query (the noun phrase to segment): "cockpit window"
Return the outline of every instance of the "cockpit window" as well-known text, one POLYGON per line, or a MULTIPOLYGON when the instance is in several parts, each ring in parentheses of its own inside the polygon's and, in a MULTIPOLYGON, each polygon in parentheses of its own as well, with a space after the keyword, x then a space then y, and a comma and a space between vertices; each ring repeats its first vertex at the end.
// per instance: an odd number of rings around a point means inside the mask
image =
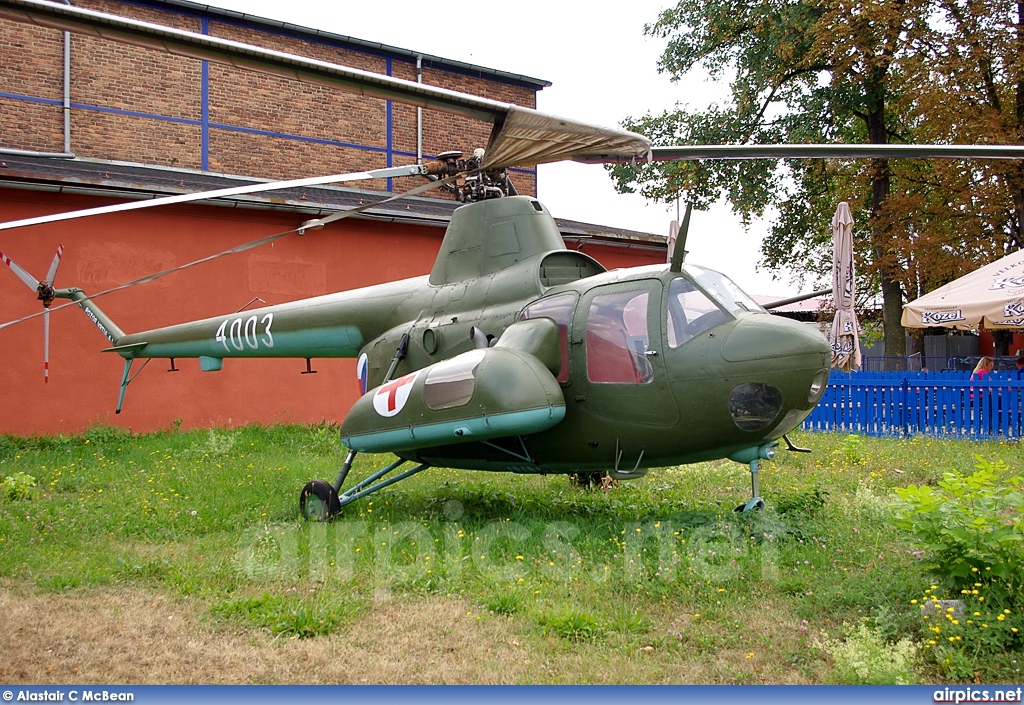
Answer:
POLYGON ((764 309, 727 277, 717 272, 692 265, 686 265, 686 272, 727 310, 731 312, 737 312, 744 311, 765 313, 764 309))
POLYGON ((706 295, 686 278, 678 277, 669 283, 667 339, 671 348, 676 348, 706 330, 728 320, 729 316, 724 312, 706 295))
POLYGON ((595 296, 591 302, 587 318, 586 341, 587 376, 592 383, 621 383, 636 384, 649 383, 653 377, 653 370, 646 356, 649 341, 647 319, 649 296, 647 291, 630 290, 595 296))
POLYGON ((569 293, 554 296, 542 299, 528 306, 522 313, 520 317, 521 320, 546 317, 551 318, 558 326, 561 357, 561 368, 556 379, 560 382, 567 382, 569 378, 568 349, 568 329, 576 300, 576 295, 569 293))

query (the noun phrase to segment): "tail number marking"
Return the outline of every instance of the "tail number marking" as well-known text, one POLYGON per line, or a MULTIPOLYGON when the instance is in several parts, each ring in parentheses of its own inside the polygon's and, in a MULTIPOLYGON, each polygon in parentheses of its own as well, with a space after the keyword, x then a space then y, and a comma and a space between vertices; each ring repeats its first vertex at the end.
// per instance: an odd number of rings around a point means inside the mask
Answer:
POLYGON ((215 340, 223 345, 224 349, 229 353, 233 351, 254 350, 261 348, 274 348, 274 342, 271 330, 274 313, 267 313, 261 320, 258 316, 242 317, 224 320, 216 331, 215 340), (259 330, 259 325, 263 326, 262 335, 259 330))

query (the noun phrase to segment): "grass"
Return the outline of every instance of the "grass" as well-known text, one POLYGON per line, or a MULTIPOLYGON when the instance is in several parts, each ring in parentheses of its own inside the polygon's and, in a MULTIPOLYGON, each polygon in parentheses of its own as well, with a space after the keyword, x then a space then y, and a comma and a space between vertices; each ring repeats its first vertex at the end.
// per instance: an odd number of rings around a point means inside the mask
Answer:
MULTIPOLYGON (((849 636, 853 625, 869 625, 891 643, 928 639, 917 608, 910 603, 931 585, 914 547, 892 524, 893 488, 936 481, 946 469, 973 470, 976 455, 1005 462, 1019 473, 1019 445, 926 439, 876 439, 804 433, 793 440, 814 450, 810 455, 782 452, 760 472, 768 510, 745 516, 731 510, 750 495, 747 467, 723 461, 652 471, 648 477, 604 491, 577 489, 564 477, 506 475, 434 468, 346 508, 335 523, 311 525, 297 519, 297 493, 310 478, 332 479, 344 453, 331 427, 280 427, 132 435, 104 426, 81 435, 30 439, 0 437, 0 479, 22 473, 35 479, 35 494, 0 497, 0 610, 13 619, 19 604, 46 611, 89 604, 87 619, 122 628, 126 614, 156 602, 189 620, 187 630, 161 635, 158 643, 207 639, 219 659, 258 648, 260 659, 212 660, 210 670, 94 671, 128 681, 169 682, 538 682, 553 683, 757 682, 826 683, 844 680, 843 671, 819 644, 849 636), (275 671, 281 642, 302 643, 306 660, 334 663, 339 649, 357 649, 362 670, 275 671), (410 657, 403 667, 393 661, 396 648, 410 657), (399 636, 420 630, 417 642, 399 636)), ((47 652, 35 640, 7 638, 0 682, 47 682, 83 678, 83 672, 46 671, 47 652)), ((983 682, 1019 682, 1024 674, 1020 650, 988 659, 975 674, 983 682)), ((941 683, 945 677, 922 657, 913 664, 915 680, 941 683)), ((389 462, 385 456, 359 456, 352 477, 363 476, 389 462)), ((67 618, 65 630, 82 636, 95 627, 67 618)), ((96 657, 83 651, 77 658, 91 665, 96 657)), ((151 634, 135 621, 136 638, 151 634)))

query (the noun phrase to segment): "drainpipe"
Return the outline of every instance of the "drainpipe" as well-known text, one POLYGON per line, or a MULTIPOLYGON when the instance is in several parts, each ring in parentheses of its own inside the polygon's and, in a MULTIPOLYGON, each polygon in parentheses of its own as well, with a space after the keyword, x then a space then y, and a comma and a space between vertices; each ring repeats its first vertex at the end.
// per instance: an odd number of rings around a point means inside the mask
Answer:
MULTIPOLYGON (((74 159, 75 155, 71 151, 70 128, 70 71, 71 33, 66 31, 63 34, 63 147, 64 151, 60 153, 50 152, 45 152, 7 148, 0 148, 0 155, 23 157, 60 159, 74 159)), ((69 0, 62 0, 65 5, 71 4, 69 0)))
MULTIPOLYGON (((63 131, 64 143, 63 145, 64 153, 71 154, 71 113, 70 94, 71 50, 71 33, 65 30, 63 38, 64 53, 63 58, 64 63, 63 70, 63 131)), ((70 4, 69 0, 65 0, 65 4, 70 4)))
MULTIPOLYGON (((70 126, 70 70, 71 36, 66 30, 63 34, 63 98, 62 102, 63 118, 63 146, 64 152, 59 153, 5 148, 0 148, 0 155, 62 159, 74 159, 75 155, 71 151, 70 126)), ((61 0, 66 5, 71 5, 70 0, 61 0)))
MULTIPOLYGON (((423 162, 422 133, 422 108, 417 106, 417 164, 421 166, 423 162)), ((422 83, 422 56, 418 55, 416 64, 417 70, 417 83, 422 83)))
MULTIPOLYGON (((63 135, 64 140, 63 149, 68 158, 75 158, 71 151, 71 108, 70 97, 71 75, 71 35, 69 31, 64 31, 63 36, 63 135)), ((71 5, 70 0, 62 0, 64 5, 71 5)))
POLYGON ((75 154, 68 152, 61 153, 45 152, 7 148, 0 148, 0 155, 23 157, 33 157, 59 159, 75 159, 75 154))

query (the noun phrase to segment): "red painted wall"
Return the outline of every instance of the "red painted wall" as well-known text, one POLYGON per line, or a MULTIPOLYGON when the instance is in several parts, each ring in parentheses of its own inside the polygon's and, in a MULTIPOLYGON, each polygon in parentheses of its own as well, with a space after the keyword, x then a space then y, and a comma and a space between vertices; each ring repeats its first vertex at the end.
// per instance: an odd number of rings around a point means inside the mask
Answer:
MULTIPOLYGON (((990 330, 982 330, 979 334, 979 352, 984 355, 993 355, 995 350, 995 344, 990 330)), ((1008 349, 1011 356, 1016 354, 1016 350, 1024 350, 1024 333, 1019 333, 1015 332, 1008 349)))
MULTIPOLYGON (((129 386, 122 414, 113 415, 124 361, 116 354, 99 352, 110 344, 75 305, 51 314, 50 383, 42 382, 43 324, 41 317, 0 330, 0 434, 76 433, 94 424, 113 424, 140 432, 171 428, 179 418, 183 428, 283 422, 340 422, 358 396, 353 359, 313 359, 317 374, 303 375, 306 361, 226 359, 221 372, 201 373, 197 359, 176 360, 179 372, 167 373, 167 360, 154 359, 129 386)), ((429 273, 443 236, 443 229, 351 219, 302 236, 291 235, 261 248, 230 256, 98 299, 99 306, 127 333, 235 311, 257 296, 272 304, 429 273)), ((44 276, 59 243, 65 244, 64 256, 55 283, 57 287, 79 286, 89 294, 294 227, 306 218, 296 214, 197 206, 180 206, 90 218, 0 233, 0 249, 37 278, 44 276)), ((0 222, 105 204, 103 199, 0 188, 0 222)), ((0 323, 41 312, 42 308, 29 289, 9 271, 0 271, 0 323)), ((587 250, 609 268, 655 263, 662 259, 657 252, 595 246, 587 250)))
MULTIPOLYGON (((109 344, 77 306, 51 313, 51 381, 44 385, 42 370, 43 323, 41 317, 0 331, 0 432, 14 434, 77 432, 92 424, 108 423, 143 431, 171 427, 178 418, 186 428, 250 423, 340 421, 357 396, 353 360, 313 360, 317 374, 302 375, 304 360, 226 360, 222 372, 202 373, 195 358, 176 361, 181 371, 167 374, 167 360, 153 360, 130 385, 123 412, 115 418, 114 412, 123 364, 116 354, 99 352, 109 344)), ((263 248, 230 256, 98 299, 101 308, 127 333, 234 311, 257 296, 272 304, 428 273, 444 233, 440 228, 386 224, 351 219, 303 236, 291 235, 263 248)), ((301 215, 192 206, 119 214, 0 233, 0 248, 37 278, 44 276, 59 242, 66 247, 56 281, 57 287, 79 286, 90 294, 148 274, 195 260, 248 241, 293 228, 304 219, 301 215)), ((0 221, 103 204, 99 199, 0 189, 0 221)), ((43 310, 26 286, 8 271, 0 272, 0 320, 9 321, 43 310)))

